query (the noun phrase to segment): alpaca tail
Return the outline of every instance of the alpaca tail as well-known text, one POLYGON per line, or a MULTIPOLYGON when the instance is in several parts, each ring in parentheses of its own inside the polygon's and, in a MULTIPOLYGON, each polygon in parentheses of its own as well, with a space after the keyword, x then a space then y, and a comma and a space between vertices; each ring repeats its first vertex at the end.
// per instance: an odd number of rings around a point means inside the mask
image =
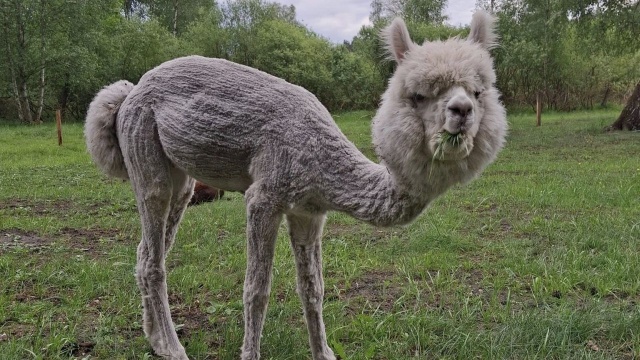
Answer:
POLYGON ((116 120, 119 109, 121 105, 135 85, 125 80, 121 80, 103 88, 94 98, 89 107, 86 118, 84 132, 87 148, 93 160, 101 171, 107 175, 113 177, 127 180, 129 178, 117 137, 116 126, 116 120))

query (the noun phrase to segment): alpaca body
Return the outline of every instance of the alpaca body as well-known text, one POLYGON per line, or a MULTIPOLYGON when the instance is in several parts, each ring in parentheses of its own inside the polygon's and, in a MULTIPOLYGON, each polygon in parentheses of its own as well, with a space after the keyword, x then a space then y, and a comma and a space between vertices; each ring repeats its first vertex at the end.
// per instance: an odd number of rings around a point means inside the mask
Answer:
MULTIPOLYGON (((117 136, 125 157, 138 149, 129 145, 137 143, 141 134, 158 136, 149 138, 162 148, 164 154, 156 154, 186 174, 211 186, 230 191, 246 191, 255 180, 259 179, 268 185, 268 191, 274 193, 283 208, 322 214, 328 210, 346 211, 363 220, 378 224, 397 223, 397 216, 405 218, 401 223, 410 221, 425 207, 427 199, 422 199, 419 204, 398 202, 401 196, 386 168, 367 159, 341 132, 328 112, 313 95, 304 89, 260 71, 224 60, 191 56, 166 62, 144 75, 122 104, 116 120, 117 136)), ((435 198, 433 192, 429 192, 429 198, 435 198)))
POLYGON ((474 14, 469 38, 417 45, 411 41, 403 21, 396 19, 385 31, 388 47, 398 65, 373 122, 373 140, 381 165, 370 161, 342 134, 325 108, 310 92, 260 71, 223 60, 193 56, 169 61, 146 73, 137 86, 122 80, 100 90, 88 109, 85 132, 89 152, 100 169, 108 175, 131 180, 142 224, 142 238, 137 250, 136 280, 142 296, 144 331, 156 353, 168 359, 183 360, 188 359, 173 327, 167 296, 165 258, 173 244, 182 215, 192 196, 195 179, 222 190, 244 191, 247 213, 247 266, 243 294, 245 331, 241 355, 242 360, 260 359, 260 340, 270 292, 275 242, 282 219, 286 217, 297 273, 297 290, 303 306, 313 360, 336 360, 328 344, 321 312, 324 289, 322 274, 321 237, 327 210, 338 210, 375 225, 408 224, 434 199, 455 184, 464 183, 479 175, 502 148, 507 127, 504 110, 494 87, 495 77, 488 49, 493 45, 492 18, 485 13, 474 14), (440 141, 455 134, 456 142, 440 141))

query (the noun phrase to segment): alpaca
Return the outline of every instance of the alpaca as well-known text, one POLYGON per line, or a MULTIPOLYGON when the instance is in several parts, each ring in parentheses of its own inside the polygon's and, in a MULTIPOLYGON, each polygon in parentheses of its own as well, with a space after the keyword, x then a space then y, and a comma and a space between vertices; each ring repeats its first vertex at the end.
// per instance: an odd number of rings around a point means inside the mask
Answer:
POLYGON ((167 295, 165 259, 174 241, 179 222, 190 199, 195 179, 224 190, 244 192, 247 218, 247 265, 243 293, 244 315, 244 337, 240 355, 243 360, 260 358, 260 341, 270 292, 275 242, 280 223, 285 216, 297 269, 297 289, 303 308, 313 360, 337 359, 327 343, 322 311, 324 290, 320 239, 328 210, 340 211, 371 224, 383 226, 408 223, 418 216, 431 201, 455 184, 464 183, 479 175, 503 147, 507 127, 504 108, 499 102, 490 50, 494 45, 493 18, 482 11, 474 14, 468 39, 453 38, 443 42, 412 43, 403 20, 395 19, 382 34, 397 66, 373 120, 372 133, 379 164, 368 160, 339 130, 329 113, 310 92, 260 71, 224 60, 192 56, 168 61, 145 74, 136 86, 123 80, 101 89, 89 107, 84 132, 90 154, 101 170, 111 176, 129 179, 136 196, 143 234, 137 250, 136 280, 142 295, 144 331, 155 353, 169 359, 188 359, 172 324, 167 295), (446 142, 452 135, 458 140, 446 142))
POLYGON ((211 187, 196 180, 194 187, 192 196, 188 205, 193 206, 203 203, 221 199, 224 195, 224 191, 216 188, 211 187))

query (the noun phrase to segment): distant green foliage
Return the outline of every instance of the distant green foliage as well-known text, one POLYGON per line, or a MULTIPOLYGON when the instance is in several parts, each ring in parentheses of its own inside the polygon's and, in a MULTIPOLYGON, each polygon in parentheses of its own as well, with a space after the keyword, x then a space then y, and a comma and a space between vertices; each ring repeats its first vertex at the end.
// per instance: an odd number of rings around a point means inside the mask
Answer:
MULTIPOLYGON (((592 108, 597 105, 606 105, 609 100, 621 101, 630 92, 640 76, 640 68, 637 64, 640 54, 640 9, 637 2, 583 0, 577 1, 517 0, 497 0, 491 2, 498 17, 498 31, 501 36, 500 46, 495 52, 499 86, 507 103, 534 106, 538 94, 546 107, 561 110, 570 110, 578 108, 592 108)), ((490 7, 489 2, 485 1, 484 7, 490 7)))
POLYGON ((332 79, 330 70, 332 50, 328 42, 318 37, 300 25, 278 20, 270 20, 259 24, 255 32, 253 54, 252 58, 254 67, 282 78, 288 81, 304 87, 326 102, 331 96, 332 79))
MULTIPOLYGON (((395 67, 380 45, 379 32, 395 16, 405 17, 414 42, 441 40, 454 36, 466 36, 468 29, 444 25, 444 0, 373 0, 371 6, 372 25, 363 26, 354 38, 341 44, 333 44, 297 21, 295 7, 264 0, 227 0, 218 2, 202 0, 87 0, 75 2, 60 0, 0 0, 0 54, 0 119, 29 122, 52 119, 54 109, 61 108, 66 119, 82 119, 92 97, 102 87, 121 78, 137 82, 142 74, 166 60, 192 54, 223 58, 260 69, 307 88, 330 110, 372 109, 376 106, 395 67), (40 120, 37 115, 41 104, 44 112, 40 120)), ((501 38, 499 47, 493 51, 498 77, 498 86, 508 107, 532 107, 538 94, 546 108, 563 110, 606 106, 609 102, 620 103, 630 92, 640 76, 640 10, 637 2, 582 0, 571 1, 549 0, 478 0, 478 7, 492 8, 498 18, 497 28, 501 38)))

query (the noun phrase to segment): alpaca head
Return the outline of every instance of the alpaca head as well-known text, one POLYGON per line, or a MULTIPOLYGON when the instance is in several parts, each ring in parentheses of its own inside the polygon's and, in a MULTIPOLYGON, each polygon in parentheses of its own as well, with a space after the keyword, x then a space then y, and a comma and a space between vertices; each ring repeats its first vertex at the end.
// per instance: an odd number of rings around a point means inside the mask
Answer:
POLYGON ((478 12, 473 16, 470 35, 465 40, 457 37, 444 41, 426 42, 419 46, 410 39, 405 23, 400 19, 396 19, 384 30, 383 35, 388 51, 397 64, 396 70, 383 97, 381 106, 374 120, 373 135, 378 154, 392 170, 398 163, 406 173, 407 167, 424 168, 435 162, 443 166, 447 163, 465 163, 470 162, 483 163, 471 168, 480 170, 494 158, 503 143, 506 130, 505 112, 499 100, 499 94, 494 85, 496 78, 489 50, 495 46, 496 36, 493 31, 493 18, 485 12, 478 12))

